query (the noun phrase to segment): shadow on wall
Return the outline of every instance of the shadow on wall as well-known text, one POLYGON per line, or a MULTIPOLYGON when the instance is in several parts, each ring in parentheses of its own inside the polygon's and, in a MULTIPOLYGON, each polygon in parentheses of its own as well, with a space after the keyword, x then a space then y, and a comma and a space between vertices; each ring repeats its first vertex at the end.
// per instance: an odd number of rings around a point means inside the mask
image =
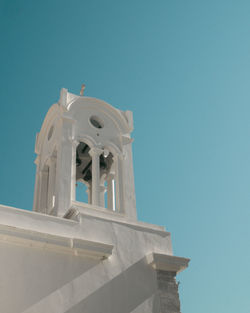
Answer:
MULTIPOLYGON (((146 302, 147 313, 154 312, 160 312, 160 306, 157 298, 152 300, 152 296, 157 292, 156 277, 155 270, 146 263, 146 258, 144 258, 136 263, 107 283, 95 291, 90 295, 75 305, 64 313, 83 313, 81 312, 96 313, 104 312, 113 313, 129 313, 133 311, 136 312, 137 307, 146 302)), ((144 311, 140 306, 140 313, 144 311)))
POLYGON ((100 262, 84 259, 84 263, 82 258, 71 255, 59 253, 50 250, 32 249, 22 246, 9 244, 0 242, 0 266, 2 270, 0 280, 0 313, 20 313, 25 309, 35 304, 48 296, 62 286, 73 280, 94 268, 100 262))

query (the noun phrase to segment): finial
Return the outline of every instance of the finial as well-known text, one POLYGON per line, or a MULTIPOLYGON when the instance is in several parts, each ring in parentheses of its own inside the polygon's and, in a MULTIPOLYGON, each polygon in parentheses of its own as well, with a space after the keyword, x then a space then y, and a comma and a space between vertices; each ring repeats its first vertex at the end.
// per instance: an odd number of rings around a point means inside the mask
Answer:
POLYGON ((80 92, 80 95, 83 96, 85 88, 85 84, 82 84, 80 92))

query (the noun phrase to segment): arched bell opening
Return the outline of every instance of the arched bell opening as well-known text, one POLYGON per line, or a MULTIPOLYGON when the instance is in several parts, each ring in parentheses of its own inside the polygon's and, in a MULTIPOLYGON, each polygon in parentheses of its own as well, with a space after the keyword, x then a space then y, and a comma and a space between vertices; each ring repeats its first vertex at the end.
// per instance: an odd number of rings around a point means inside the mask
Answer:
POLYGON ((114 161, 113 154, 106 149, 102 150, 100 149, 90 148, 85 142, 80 142, 76 149, 76 200, 82 202, 99 206, 104 207, 110 210, 115 210, 115 197, 114 186, 115 184, 114 180, 115 176, 114 171, 114 161))
POLYGON ((89 153, 90 149, 90 148, 86 143, 82 142, 80 142, 77 147, 76 150, 76 200, 80 202, 83 202, 91 204, 91 196, 92 176, 91 166, 92 164, 92 159, 89 153))

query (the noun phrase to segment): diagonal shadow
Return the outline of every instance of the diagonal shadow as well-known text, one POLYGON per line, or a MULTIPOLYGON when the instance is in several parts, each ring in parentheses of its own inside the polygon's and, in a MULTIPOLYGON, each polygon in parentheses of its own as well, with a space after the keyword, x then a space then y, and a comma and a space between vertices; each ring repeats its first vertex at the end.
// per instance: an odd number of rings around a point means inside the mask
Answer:
MULTIPOLYGON (((157 290, 155 270, 147 264, 145 257, 139 261, 101 287, 66 311, 63 313, 98 313, 102 312, 111 313, 128 313, 134 310, 152 296, 157 290)), ((152 305, 152 309, 149 311, 156 313, 159 307, 155 301, 151 301, 152 305)))

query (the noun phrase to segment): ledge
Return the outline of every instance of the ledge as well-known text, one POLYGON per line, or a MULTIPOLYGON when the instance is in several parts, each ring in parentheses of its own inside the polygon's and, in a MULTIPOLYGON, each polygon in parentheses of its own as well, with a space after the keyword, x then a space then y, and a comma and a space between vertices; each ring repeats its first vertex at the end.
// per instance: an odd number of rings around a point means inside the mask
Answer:
POLYGON ((138 221, 127 220, 126 216, 122 213, 116 212, 111 211, 104 208, 75 201, 73 201, 71 207, 68 211, 64 216, 65 219, 74 220, 79 220, 82 218, 79 216, 86 217, 93 217, 97 219, 109 221, 126 225, 126 226, 131 227, 138 229, 145 230, 143 231, 158 233, 162 235, 168 236, 171 234, 165 230, 165 227, 138 221))
POLYGON ((168 255, 156 253, 153 253, 147 256, 147 260, 148 264, 152 266, 154 269, 158 270, 174 272, 178 273, 182 271, 188 267, 188 262, 189 264, 190 259, 186 258, 168 255))
POLYGON ((72 238, 54 235, 33 231, 23 229, 4 225, 0 225, 0 242, 5 242, 25 246, 32 248, 37 248, 51 250, 55 252, 71 254, 78 256, 83 256, 95 258, 102 260, 108 258, 112 254, 113 246, 108 244, 80 239, 76 238, 72 238))

